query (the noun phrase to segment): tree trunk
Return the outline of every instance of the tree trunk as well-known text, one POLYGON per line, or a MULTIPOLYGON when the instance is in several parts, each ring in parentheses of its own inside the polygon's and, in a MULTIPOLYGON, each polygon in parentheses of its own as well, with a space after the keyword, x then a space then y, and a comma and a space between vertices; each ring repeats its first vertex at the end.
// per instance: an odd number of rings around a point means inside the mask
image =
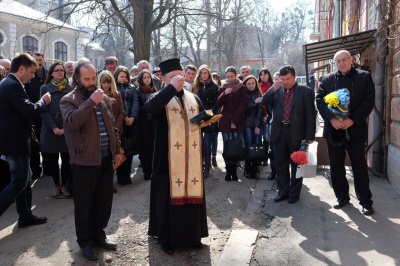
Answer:
POLYGON ((152 19, 154 0, 131 0, 134 12, 134 21, 133 25, 134 29, 133 37, 134 43, 134 57, 135 64, 141 60, 149 60, 151 47, 150 46, 151 42, 152 26, 152 19))

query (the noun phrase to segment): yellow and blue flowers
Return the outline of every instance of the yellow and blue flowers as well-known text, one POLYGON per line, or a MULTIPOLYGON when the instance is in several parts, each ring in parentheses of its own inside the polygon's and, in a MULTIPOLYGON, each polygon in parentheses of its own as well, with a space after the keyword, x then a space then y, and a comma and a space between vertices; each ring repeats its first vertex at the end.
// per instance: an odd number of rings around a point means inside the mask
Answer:
POLYGON ((343 88, 330 93, 323 98, 333 116, 341 121, 348 117, 349 114, 350 96, 349 92, 347 88, 343 88))

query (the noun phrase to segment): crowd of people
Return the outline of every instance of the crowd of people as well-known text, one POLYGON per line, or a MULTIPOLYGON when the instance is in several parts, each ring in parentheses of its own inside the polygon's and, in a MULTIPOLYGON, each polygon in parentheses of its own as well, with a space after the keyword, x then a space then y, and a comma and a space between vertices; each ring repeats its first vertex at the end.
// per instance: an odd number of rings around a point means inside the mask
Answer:
MULTIPOLYGON (((118 58, 111 56, 106 58, 103 70, 97 71, 90 61, 84 58, 76 62, 54 62, 46 69, 43 53, 20 53, 11 60, 0 59, 0 165, 0 179, 11 179, 4 184, 0 193, 0 217, 15 200, 18 216, 18 228, 45 223, 47 218, 33 215, 31 209, 32 201, 31 182, 45 175, 53 177, 54 186, 51 197, 72 197, 74 202, 77 241, 85 258, 89 260, 97 259, 94 243, 112 251, 118 245, 106 237, 105 230, 111 214, 113 193, 117 192, 113 185, 114 172, 120 185, 132 184, 132 159, 138 154, 144 180, 151 180, 150 213, 148 235, 157 237, 164 253, 173 254, 176 247, 201 247, 201 238, 208 236, 204 179, 210 178, 212 166, 217 167, 218 136, 220 132, 224 142, 229 139, 243 139, 245 148, 256 144, 263 146, 267 160, 261 161, 244 160, 244 177, 251 179, 260 178, 259 166, 270 164, 271 170, 266 178, 270 180, 276 179, 278 193, 274 202, 286 200, 292 204, 299 201, 303 178, 296 177, 297 165, 289 156, 305 143, 311 144, 315 140, 317 108, 324 120, 324 135, 327 139, 331 170, 332 184, 337 200, 332 207, 339 209, 349 203, 349 188, 344 169, 345 150, 349 153, 353 168, 356 194, 365 215, 372 215, 373 209, 366 162, 363 155, 367 132, 366 119, 372 110, 374 101, 374 86, 370 73, 353 68, 351 54, 343 49, 333 56, 338 70, 322 78, 315 98, 314 89, 296 83, 296 71, 291 65, 285 65, 272 75, 268 68, 262 68, 256 76, 252 75, 250 66, 243 66, 238 70, 232 66, 226 67, 223 80, 206 65, 182 67, 179 59, 166 60, 151 71, 149 62, 142 60, 130 69, 118 64, 118 58), (350 89, 350 114, 344 121, 333 116, 324 100, 326 95, 342 87, 350 89), (223 114, 218 122, 209 124, 200 130, 193 130, 196 125, 189 121, 204 110, 211 110, 213 114, 223 114), (346 131, 350 137, 339 143, 330 141, 331 132, 346 131)), ((225 160, 225 181, 239 181, 237 170, 242 162, 234 160, 225 160)))

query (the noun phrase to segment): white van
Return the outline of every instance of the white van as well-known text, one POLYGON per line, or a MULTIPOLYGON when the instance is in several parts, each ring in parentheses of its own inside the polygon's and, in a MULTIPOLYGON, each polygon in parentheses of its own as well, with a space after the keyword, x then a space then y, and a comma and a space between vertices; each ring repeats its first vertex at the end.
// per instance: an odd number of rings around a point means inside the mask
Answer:
POLYGON ((296 78, 296 82, 300 85, 308 86, 307 85, 307 80, 306 76, 297 76, 296 78))

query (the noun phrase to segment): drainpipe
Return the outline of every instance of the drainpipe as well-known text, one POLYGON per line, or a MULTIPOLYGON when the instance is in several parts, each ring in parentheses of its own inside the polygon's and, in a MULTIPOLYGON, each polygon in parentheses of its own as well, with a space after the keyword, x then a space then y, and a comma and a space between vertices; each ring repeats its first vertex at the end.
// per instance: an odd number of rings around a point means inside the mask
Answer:
POLYGON ((340 37, 340 0, 335 0, 334 3, 334 8, 333 25, 333 29, 332 36, 333 38, 340 37))
POLYGON ((378 23, 376 40, 375 42, 377 54, 375 65, 375 106, 373 112, 373 121, 372 134, 373 142, 369 145, 372 145, 371 164, 371 168, 382 173, 383 165, 383 148, 382 150, 384 131, 384 112, 383 105, 385 84, 386 52, 387 42, 385 37, 387 22, 384 16, 386 14, 386 5, 384 0, 381 0, 378 7, 377 18, 378 23))
POLYGON ((343 36, 349 35, 348 34, 348 24, 349 22, 353 22, 356 20, 353 18, 349 18, 351 19, 347 19, 343 24, 343 29, 344 27, 343 32, 343 36))

